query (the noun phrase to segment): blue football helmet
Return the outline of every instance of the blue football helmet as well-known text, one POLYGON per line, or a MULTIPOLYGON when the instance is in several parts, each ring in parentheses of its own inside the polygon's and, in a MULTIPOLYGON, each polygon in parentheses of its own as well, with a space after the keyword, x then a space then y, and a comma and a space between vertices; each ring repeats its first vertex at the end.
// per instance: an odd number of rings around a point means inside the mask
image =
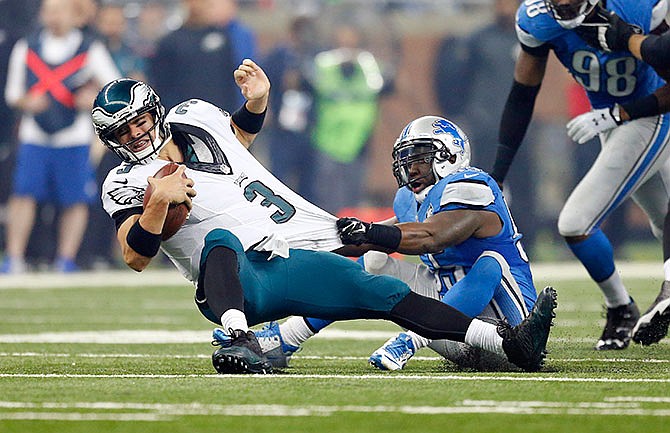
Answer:
POLYGON ((165 108, 161 103, 159 97, 149 85, 141 81, 127 78, 123 78, 111 82, 104 86, 95 99, 92 111, 92 119, 96 133, 105 145, 124 161, 131 163, 145 164, 157 157, 161 149, 171 138, 170 130, 165 120, 165 108), (121 143, 118 138, 120 129, 126 127, 127 123, 134 118, 148 112, 152 114, 154 123, 150 130, 144 135, 125 143, 121 143), (151 134, 155 135, 149 146, 137 152, 132 151, 132 144, 139 140, 144 139, 146 134, 151 134))
POLYGON ((600 0, 544 0, 546 7, 557 22, 562 27, 568 29, 574 29, 583 23, 585 19, 591 12, 593 10, 600 0))
POLYGON ((392 151, 393 163, 393 173, 400 188, 406 186, 419 179, 411 179, 410 170, 412 164, 418 162, 431 163, 436 181, 462 168, 469 166, 470 162, 470 146, 468 137, 456 124, 444 118, 436 116, 425 116, 414 120, 405 127, 395 143, 392 151))

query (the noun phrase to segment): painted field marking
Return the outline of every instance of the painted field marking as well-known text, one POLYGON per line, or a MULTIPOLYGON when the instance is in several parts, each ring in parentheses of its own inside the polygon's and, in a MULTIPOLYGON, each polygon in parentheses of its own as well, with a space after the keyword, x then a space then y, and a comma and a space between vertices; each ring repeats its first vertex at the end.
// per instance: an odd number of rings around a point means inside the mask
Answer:
POLYGON ((524 376, 524 372, 514 376, 485 374, 485 376, 481 376, 476 373, 469 373, 465 375, 422 375, 370 374, 356 375, 334 374, 271 374, 267 375, 221 374, 69 374, 47 373, 40 374, 34 373, 30 374, 22 373, 0 373, 0 378, 51 379, 166 379, 202 378, 226 380, 230 379, 243 380, 274 380, 297 379, 325 379, 348 380, 385 380, 418 381, 426 380, 439 381, 480 381, 549 382, 602 383, 670 383, 670 378, 638 378, 600 377, 596 378, 580 377, 538 376, 524 376))
MULTIPOLYGON (((209 343, 212 339, 210 330, 181 330, 177 331, 159 330, 98 330, 96 331, 54 332, 15 334, 0 334, 0 343, 31 343, 42 344, 46 343, 63 344, 81 343, 86 344, 195 344, 209 343)), ((312 338, 316 340, 342 340, 377 341, 381 344, 388 339, 397 335, 397 331, 357 330, 348 330, 332 328, 327 328, 312 338)), ((549 345, 561 343, 594 343, 594 338, 584 337, 578 338, 550 337, 549 345)), ((670 343, 670 339, 664 339, 659 344, 665 345, 670 343)))
POLYGON ((520 415, 553 414, 620 416, 642 415, 647 416, 670 416, 670 409, 649 409, 641 408, 637 405, 601 402, 566 402, 466 400, 450 406, 421 406, 401 405, 397 406, 379 405, 346 405, 340 406, 324 405, 293 406, 276 404, 230 405, 208 404, 161 404, 98 402, 91 403, 83 402, 66 403, 46 402, 41 403, 0 401, 0 407, 8 409, 31 409, 22 413, 17 411, 0 412, 0 419, 24 419, 51 420, 58 419, 70 421, 108 420, 112 414, 122 421, 154 421, 170 419, 180 416, 219 415, 234 416, 275 416, 279 417, 328 416, 344 412, 365 413, 394 413, 436 415, 466 413, 494 413, 520 415), (128 410, 147 411, 147 413, 66 412, 49 412, 48 409, 67 410, 88 410, 109 411, 128 410))
MULTIPOLYGON (((104 358, 115 359, 169 359, 210 359, 212 355, 206 354, 180 355, 181 354, 153 354, 131 353, 53 353, 45 351, 43 352, 0 352, 0 357, 15 357, 20 358, 41 357, 48 356, 54 358, 89 358, 100 359, 104 358)), ((559 358, 551 357, 549 361, 579 363, 591 363, 595 362, 608 363, 665 364, 670 363, 670 359, 661 359, 611 358, 559 358)), ((344 360, 365 361, 369 360, 367 356, 305 355, 298 354, 292 356, 292 359, 309 360, 344 360)), ((439 361, 445 359, 439 356, 414 356, 411 361, 439 361)))
MULTIPOLYGON (((123 287, 172 286, 178 286, 191 287, 191 285, 179 272, 172 268, 149 270, 138 273, 128 270, 82 272, 71 274, 65 274, 47 272, 18 275, 0 275, 0 290, 7 289, 41 289, 64 288, 99 287, 119 286, 123 287)), ((568 280, 583 279, 589 280, 589 276, 581 264, 572 262, 536 263, 531 266, 534 278, 538 280, 555 282, 568 280)), ((626 278, 656 278, 661 282, 663 278, 662 264, 655 262, 618 262, 617 267, 619 272, 626 278)))

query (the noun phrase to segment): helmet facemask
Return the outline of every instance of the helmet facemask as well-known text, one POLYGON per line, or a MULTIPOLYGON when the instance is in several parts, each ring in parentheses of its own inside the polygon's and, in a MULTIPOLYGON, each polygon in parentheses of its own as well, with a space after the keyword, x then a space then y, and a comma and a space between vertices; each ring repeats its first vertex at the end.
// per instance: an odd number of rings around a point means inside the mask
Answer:
POLYGON ((470 150, 468 137, 455 124, 443 118, 435 116, 424 116, 407 125, 396 142, 392 153, 393 161, 393 172, 399 187, 407 187, 412 190, 412 183, 425 179, 432 175, 431 185, 450 174, 464 167, 469 166, 470 158, 470 150), (418 173, 416 169, 412 171, 412 164, 422 163, 430 165, 430 171, 418 173))
POLYGON ((393 173, 399 187, 408 186, 413 183, 433 175, 433 184, 436 180, 433 163, 438 151, 431 140, 413 140, 413 141, 402 143, 395 148, 392 155, 394 160, 392 165, 393 173), (430 165, 432 171, 421 173, 412 177, 411 172, 412 166, 419 163, 430 165))
POLYGON ((565 3, 558 3, 559 0, 544 0, 546 7, 557 22, 562 27, 568 29, 573 29, 581 25, 600 0, 578 0, 565 3))
POLYGON ((157 115, 156 111, 150 111, 152 124, 148 130, 138 137, 132 137, 128 140, 123 142, 120 139, 123 130, 129 128, 129 123, 144 113, 123 122, 117 126, 113 126, 100 133, 100 138, 107 147, 115 153, 122 159, 127 162, 144 164, 152 160, 157 157, 164 144, 163 137, 158 128, 157 115), (134 151, 135 144, 144 139, 151 140, 150 144, 140 151, 134 151))
POLYGON ((101 91, 95 101, 92 116, 97 135, 106 146, 124 161, 131 163, 145 164, 156 158, 163 147, 172 137, 165 119, 165 110, 158 97, 150 86, 140 81, 128 79, 121 79, 106 85, 101 91), (125 129, 129 128, 129 123, 146 113, 150 113, 153 124, 144 134, 122 143, 119 139, 125 129), (139 151, 133 151, 134 144, 141 140, 146 139, 148 135, 151 143, 139 151))

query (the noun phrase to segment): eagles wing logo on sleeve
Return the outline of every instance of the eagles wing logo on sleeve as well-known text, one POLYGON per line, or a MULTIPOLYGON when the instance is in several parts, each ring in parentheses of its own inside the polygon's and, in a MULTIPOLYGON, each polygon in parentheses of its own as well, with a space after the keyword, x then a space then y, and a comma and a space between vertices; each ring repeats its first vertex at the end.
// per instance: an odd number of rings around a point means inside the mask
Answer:
POLYGON ((107 193, 110 198, 116 203, 123 206, 139 205, 143 205, 144 194, 145 190, 141 188, 134 186, 123 186, 111 190, 107 193))

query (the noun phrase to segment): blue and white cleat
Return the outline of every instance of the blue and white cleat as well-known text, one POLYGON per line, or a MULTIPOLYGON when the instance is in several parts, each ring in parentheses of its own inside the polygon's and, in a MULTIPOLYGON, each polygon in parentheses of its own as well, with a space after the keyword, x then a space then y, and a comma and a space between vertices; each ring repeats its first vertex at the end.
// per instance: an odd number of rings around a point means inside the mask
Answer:
POLYGON ((284 368, 288 367, 290 357, 300 348, 286 343, 281 336, 279 322, 271 321, 260 330, 254 332, 264 354, 274 368, 284 368))
POLYGON ((398 336, 390 339, 381 347, 374 352, 369 358, 369 363, 374 367, 381 370, 389 370, 393 371, 402 369, 415 353, 416 351, 410 336, 405 333, 400 333, 398 336))

